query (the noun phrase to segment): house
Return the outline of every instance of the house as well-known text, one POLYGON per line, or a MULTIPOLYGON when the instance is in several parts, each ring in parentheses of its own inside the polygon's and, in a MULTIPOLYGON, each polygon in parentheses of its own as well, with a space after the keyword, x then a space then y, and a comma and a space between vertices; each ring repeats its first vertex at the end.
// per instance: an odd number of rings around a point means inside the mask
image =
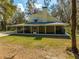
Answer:
MULTIPOLYGON (((7 27, 7 31, 9 27, 12 28, 14 27, 16 31, 16 32, 12 34, 20 34, 24 35, 22 34, 31 35, 50 35, 61 36, 65 36, 66 35, 65 28, 68 24, 64 23, 63 23, 55 18, 49 15, 47 11, 47 8, 45 7, 41 7, 40 3, 38 6, 42 8, 39 9, 43 8, 43 9, 40 13, 40 11, 32 14, 29 18, 29 22, 28 22, 25 24, 19 24, 11 25, 7 25, 6 29, 7 27)), ((32 10, 34 8, 33 6, 32 10)))
POLYGON ((60 36, 66 36, 65 28, 68 24, 56 22, 39 22, 36 20, 35 22, 31 22, 26 24, 21 24, 11 25, 7 25, 7 31, 9 27, 10 28, 15 28, 15 33, 12 34, 20 34, 24 35, 22 34, 31 35, 47 35, 60 36))

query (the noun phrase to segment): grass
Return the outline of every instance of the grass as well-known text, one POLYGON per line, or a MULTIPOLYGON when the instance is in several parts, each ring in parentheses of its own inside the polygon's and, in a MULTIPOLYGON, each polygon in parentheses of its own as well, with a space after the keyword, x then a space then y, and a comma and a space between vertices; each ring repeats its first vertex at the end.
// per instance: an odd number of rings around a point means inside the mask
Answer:
POLYGON ((68 45, 70 46, 70 41, 72 40, 60 38, 59 39, 55 38, 50 38, 40 37, 36 38, 38 37, 34 37, 20 36, 5 36, 7 37, 2 37, 0 38, 0 42, 5 43, 15 44, 19 44, 24 46, 27 47, 27 46, 30 47, 35 47, 36 45, 34 44, 37 44, 41 46, 45 46, 44 47, 46 46, 53 47, 62 47, 68 45))
MULTIPOLYGON (((0 39, 0 43, 9 44, 15 44, 24 46, 26 48, 32 48, 30 49, 37 48, 41 48, 39 49, 44 48, 45 48, 49 49, 50 47, 54 48, 58 48, 57 49, 61 47, 64 48, 71 47, 71 40, 70 39, 58 38, 54 38, 40 37, 32 37, 28 36, 30 37, 26 36, 8 36, 4 37, 1 37, 0 39)), ((74 59, 76 58, 72 55, 69 55, 68 59, 74 59)), ((79 49, 79 37, 77 37, 77 45, 79 49)), ((61 48, 61 50, 62 50, 62 49, 61 48)))

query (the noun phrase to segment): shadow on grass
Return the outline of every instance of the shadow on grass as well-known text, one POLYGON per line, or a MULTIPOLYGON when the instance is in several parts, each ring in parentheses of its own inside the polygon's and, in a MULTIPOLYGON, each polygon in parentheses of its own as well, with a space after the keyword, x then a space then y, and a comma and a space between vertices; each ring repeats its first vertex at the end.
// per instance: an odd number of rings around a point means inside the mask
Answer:
POLYGON ((79 59, 79 54, 77 55, 78 54, 74 54, 75 58, 75 59, 79 59))
POLYGON ((13 58, 17 55, 15 54, 16 55, 8 56, 4 57, 4 59, 15 59, 13 58))
POLYGON ((76 48, 76 52, 72 52, 74 51, 70 48, 66 48, 68 49, 66 50, 68 55, 72 55, 72 53, 75 59, 79 59, 79 50, 77 49, 76 48))
POLYGON ((79 50, 77 49, 78 52, 77 53, 73 53, 75 57, 75 59, 79 59, 79 50))
POLYGON ((37 35, 23 35, 17 34, 13 34, 8 36, 17 36, 24 37, 28 38, 26 37, 31 37, 35 39, 33 40, 43 40, 41 39, 45 37, 37 35))
POLYGON ((70 39, 70 37, 68 36, 59 36, 47 35, 28 35, 24 34, 26 35, 20 34, 13 34, 9 36, 16 36, 29 37, 35 37, 34 40, 42 40, 42 38, 49 38, 62 39, 70 39))
POLYGON ((34 40, 42 40, 43 37, 39 36, 35 36, 34 40))

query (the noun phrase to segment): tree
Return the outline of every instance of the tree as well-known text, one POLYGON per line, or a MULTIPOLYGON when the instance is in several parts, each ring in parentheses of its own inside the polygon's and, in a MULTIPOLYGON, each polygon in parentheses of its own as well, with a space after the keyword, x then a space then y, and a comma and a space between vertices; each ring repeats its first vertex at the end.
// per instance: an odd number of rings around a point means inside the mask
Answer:
POLYGON ((3 19, 1 23, 2 23, 1 27, 2 25, 2 30, 5 30, 6 28, 7 21, 9 21, 9 18, 12 17, 12 16, 16 9, 16 7, 12 5, 12 1, 10 0, 0 0, 0 8, 4 11, 1 12, 1 9, 0 11, 1 13, 0 14, 4 15, 3 16, 3 19))
POLYGON ((20 24, 25 22, 24 16, 25 16, 24 12, 18 12, 17 10, 15 14, 14 14, 12 19, 10 23, 13 24, 20 24))
POLYGON ((57 9, 59 9, 60 19, 61 21, 66 22, 70 20, 71 13, 70 10, 71 12, 70 7, 70 3, 69 2, 71 1, 67 0, 59 0, 58 3, 59 8, 57 9))
POLYGON ((76 40, 76 0, 72 0, 72 18, 71 16, 72 22, 72 29, 71 27, 72 31, 71 29, 72 35, 71 34, 72 39, 72 50, 74 53, 78 53, 77 49, 76 40))
POLYGON ((52 10, 51 14, 53 14, 51 15, 57 18, 57 19, 63 22, 65 22, 70 23, 71 13, 71 5, 70 0, 57 0, 57 4, 53 5, 52 3, 52 6, 50 6, 52 10))
POLYGON ((48 7, 49 3, 50 5, 51 0, 44 0, 44 3, 45 7, 48 7))

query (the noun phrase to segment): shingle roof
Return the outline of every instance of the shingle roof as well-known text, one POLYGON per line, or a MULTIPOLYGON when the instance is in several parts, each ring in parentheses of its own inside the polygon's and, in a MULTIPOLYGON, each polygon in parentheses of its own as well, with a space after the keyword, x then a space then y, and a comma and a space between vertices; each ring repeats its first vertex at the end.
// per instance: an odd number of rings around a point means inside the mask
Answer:
POLYGON ((45 22, 39 23, 41 22, 37 23, 33 22, 35 23, 22 24, 9 25, 6 25, 10 27, 15 26, 67 26, 69 24, 65 23, 61 23, 57 22, 55 23, 49 22, 45 22))

